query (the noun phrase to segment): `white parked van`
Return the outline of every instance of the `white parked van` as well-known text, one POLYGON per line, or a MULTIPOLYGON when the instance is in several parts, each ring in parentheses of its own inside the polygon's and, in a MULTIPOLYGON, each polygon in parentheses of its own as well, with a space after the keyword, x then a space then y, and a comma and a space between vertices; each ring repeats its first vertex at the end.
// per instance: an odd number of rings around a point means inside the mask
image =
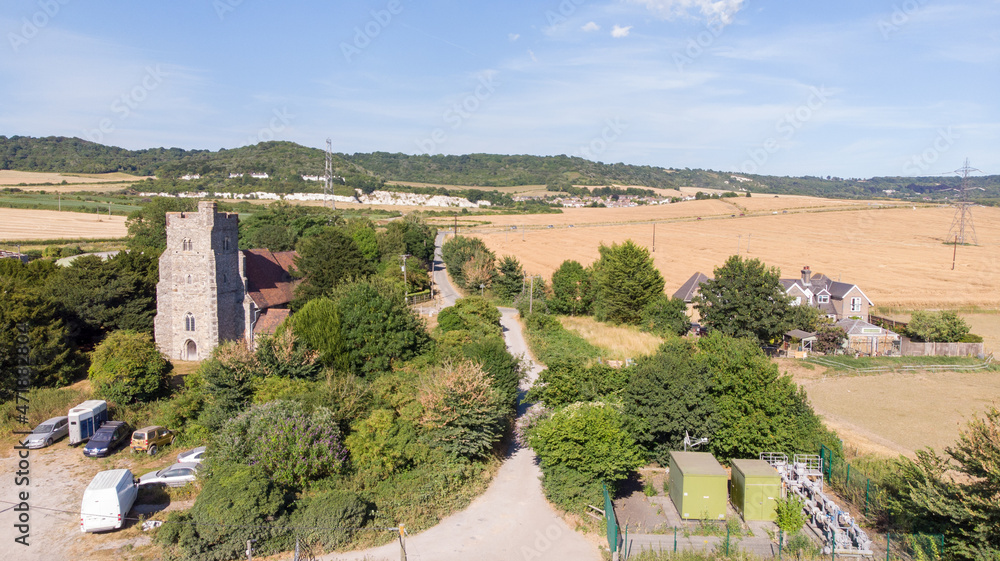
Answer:
POLYGON ((104 422, 108 421, 107 403, 103 400, 88 400, 70 409, 68 413, 69 423, 69 443, 74 446, 90 438, 104 422))
POLYGON ((99 472, 87 487, 84 493, 81 508, 81 532, 94 532, 118 529, 122 527, 125 517, 135 502, 138 490, 131 471, 126 468, 99 472))

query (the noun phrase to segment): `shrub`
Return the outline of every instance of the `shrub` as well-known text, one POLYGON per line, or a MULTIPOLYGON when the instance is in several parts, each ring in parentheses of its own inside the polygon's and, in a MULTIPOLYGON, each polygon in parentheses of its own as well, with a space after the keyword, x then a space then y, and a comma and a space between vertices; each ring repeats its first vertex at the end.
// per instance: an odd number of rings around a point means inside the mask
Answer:
POLYGON ((453 306, 443 309, 438 316, 438 327, 445 332, 456 330, 465 330, 476 333, 498 335, 502 334, 500 322, 501 313, 492 303, 477 295, 459 299, 453 306))
POLYGON ((412 465, 415 456, 419 453, 417 447, 417 432, 414 423, 399 418, 398 414, 391 409, 381 408, 373 411, 365 418, 356 422, 353 426, 353 431, 345 440, 354 469, 366 484, 373 484, 412 465))
POLYGON ((491 378, 476 364, 468 362, 455 365, 447 365, 426 374, 422 379, 418 399, 423 407, 423 413, 420 422, 433 446, 444 450, 453 457, 475 459, 483 457, 500 441, 510 409, 505 406, 505 397, 493 387, 491 378))
POLYGON ((580 401, 594 401, 615 394, 624 388, 628 379, 628 372, 624 369, 614 369, 601 363, 589 367, 577 360, 551 361, 545 370, 540 373, 529 393, 529 401, 542 401, 546 407, 554 409, 580 401))
POLYGON ((287 518, 290 494, 273 480, 261 468, 242 465, 216 466, 188 514, 173 513, 157 534, 156 540, 163 545, 175 544, 182 558, 197 561, 223 561, 242 557, 247 540, 255 539, 254 550, 260 557, 284 551, 288 545, 287 518))
POLYGON ((327 551, 333 550, 349 541, 357 529, 363 527, 369 522, 372 505, 351 491, 330 489, 318 493, 300 501, 292 519, 293 525, 302 529, 299 536, 307 543, 320 545, 327 551))
POLYGON ((926 342, 959 342, 971 332, 968 324, 954 312, 946 311, 934 312, 918 311, 913 313, 910 321, 907 326, 906 333, 912 340, 926 342))
POLYGON ((462 349, 464 357, 480 365, 484 371, 490 375, 494 389, 498 392, 508 408, 516 405, 520 383, 524 375, 522 371, 521 362, 518 358, 510 354, 502 337, 498 336, 480 338, 465 344, 462 349))
POLYGON ((662 294, 653 298, 642 310, 640 320, 642 330, 661 336, 685 334, 690 328, 691 323, 687 315, 687 305, 683 300, 669 297, 662 294))
POLYGON ((126 404, 150 400, 166 391, 170 364, 163 358, 149 334, 123 330, 111 333, 94 351, 89 372, 89 377, 98 396, 120 404, 126 404))
POLYGON ((600 350, 581 337, 563 327, 557 318, 540 313, 524 316, 526 327, 526 337, 537 359, 544 364, 582 360, 600 356, 600 350))
POLYGON ((345 451, 340 442, 340 432, 328 409, 320 408, 307 415, 298 402, 276 401, 254 406, 225 425, 214 441, 212 461, 218 463, 251 465, 263 470, 272 480, 282 485, 302 487, 305 483, 337 473, 346 459, 345 451))
POLYGON ((610 405, 600 402, 575 403, 557 411, 529 430, 529 442, 538 455, 544 475, 543 484, 552 500, 564 508, 579 509, 586 505, 579 503, 582 498, 572 487, 587 489, 604 482, 612 488, 643 464, 643 456, 638 446, 625 429, 623 416, 610 405))

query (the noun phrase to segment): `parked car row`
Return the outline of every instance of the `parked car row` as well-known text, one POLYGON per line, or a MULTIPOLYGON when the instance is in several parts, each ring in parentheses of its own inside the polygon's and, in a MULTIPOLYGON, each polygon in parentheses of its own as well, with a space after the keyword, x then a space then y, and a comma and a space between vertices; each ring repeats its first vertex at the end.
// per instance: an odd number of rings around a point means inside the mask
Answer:
POLYGON ((42 423, 35 428, 25 441, 26 446, 33 449, 46 447, 69 435, 71 446, 87 441, 83 451, 84 455, 91 457, 104 457, 110 455, 118 448, 128 445, 133 453, 144 452, 154 456, 162 447, 173 443, 175 434, 167 428, 159 426, 147 426, 134 431, 126 422, 109 420, 107 402, 103 400, 88 400, 70 409, 67 416, 54 417, 42 423))

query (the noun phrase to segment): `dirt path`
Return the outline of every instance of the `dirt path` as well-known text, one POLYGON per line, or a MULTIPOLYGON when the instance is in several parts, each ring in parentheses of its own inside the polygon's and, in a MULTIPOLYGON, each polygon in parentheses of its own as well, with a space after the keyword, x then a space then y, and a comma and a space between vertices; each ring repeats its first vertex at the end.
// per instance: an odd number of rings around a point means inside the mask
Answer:
MULTIPOLYGON (((411 560, 462 561, 473 559, 484 561, 503 561, 541 559, 556 561, 585 561, 602 559, 597 546, 568 526, 550 506, 544 497, 539 479, 541 475, 534 452, 526 448, 518 448, 507 458, 490 487, 467 508, 446 518, 433 528, 408 538, 406 542, 407 558, 411 560)), ((384 546, 368 550, 326 555, 321 558, 330 561, 363 560, 367 561, 396 560, 401 556, 398 542, 384 546)), ((512 354, 530 356, 514 309, 501 308, 504 333, 508 348, 512 354)), ((456 295, 443 269, 435 264, 435 279, 444 299, 453 303, 456 295)), ((526 391, 542 369, 530 358, 528 375, 521 388, 526 391)), ((443 237, 438 237, 438 253, 443 237)))

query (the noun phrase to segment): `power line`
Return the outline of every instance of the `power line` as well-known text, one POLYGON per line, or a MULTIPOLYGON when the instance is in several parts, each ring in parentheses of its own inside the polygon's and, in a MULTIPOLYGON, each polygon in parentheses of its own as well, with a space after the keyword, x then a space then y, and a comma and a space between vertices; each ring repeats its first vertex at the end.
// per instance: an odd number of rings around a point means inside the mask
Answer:
MULTIPOLYGON (((400 527, 367 527, 321 526, 316 527, 292 526, 277 524, 259 524, 253 525, 198 522, 170 521, 163 521, 163 524, 176 524, 192 526, 208 526, 228 528, 253 529, 262 529, 269 528, 289 531, 316 530, 385 531, 398 532, 400 527)), ((76 511, 31 505, 29 509, 46 511, 58 514, 66 514, 80 517, 85 516, 101 518, 112 518, 117 519, 119 515, 81 513, 76 511)), ((140 517, 123 516, 121 520, 140 522, 146 520, 140 517)), ((21 503, 4 500, 0 500, 1 504, 17 505, 21 503)))
POLYGON ((978 242, 973 222, 971 208, 972 204, 968 199, 969 175, 973 172, 985 173, 978 169, 970 167, 968 157, 963 167, 950 173, 961 175, 962 179, 956 211, 948 236, 946 241, 954 241, 955 245, 970 243, 978 246, 978 242))

